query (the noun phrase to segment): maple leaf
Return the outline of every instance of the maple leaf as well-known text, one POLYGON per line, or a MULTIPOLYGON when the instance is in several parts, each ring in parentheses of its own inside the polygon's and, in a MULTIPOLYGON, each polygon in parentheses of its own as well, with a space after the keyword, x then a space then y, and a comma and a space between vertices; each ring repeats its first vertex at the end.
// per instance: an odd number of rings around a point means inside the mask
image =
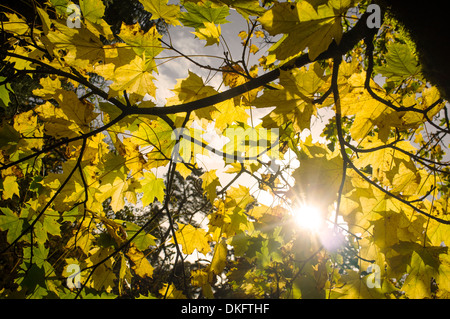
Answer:
POLYGON ((218 46, 220 40, 221 30, 220 25, 215 27, 214 23, 204 22, 204 27, 200 28, 198 28, 198 31, 193 32, 194 35, 200 39, 205 40, 206 40, 206 46, 217 44, 218 46))
POLYGON ((70 65, 84 69, 88 69, 96 62, 105 60, 105 53, 102 42, 100 40, 96 35, 86 28, 70 28, 64 24, 54 21, 53 22, 56 28, 57 29, 50 31, 45 35, 47 47, 51 52, 54 52, 64 58, 64 61, 70 65))
POLYGON ((146 168, 148 169, 165 165, 172 157, 172 153, 176 142, 176 135, 171 126, 161 119, 149 121, 142 120, 138 128, 134 133, 131 141, 145 150, 141 153, 144 153, 147 159, 147 163, 146 168))
POLYGON ((4 12, 7 18, 9 20, 2 23, 2 29, 6 32, 12 33, 18 35, 22 35, 27 33, 30 28, 26 22, 26 21, 22 19, 17 15, 13 13, 4 12))
POLYGON ((126 254, 129 259, 133 262, 132 268, 138 276, 143 278, 148 277, 152 277, 153 273, 153 268, 150 263, 142 252, 137 249, 133 244, 129 249, 126 254))
POLYGON ((225 240, 220 241, 222 242, 216 244, 214 251, 213 258, 210 265, 210 270, 213 274, 217 275, 221 274, 225 267, 226 263, 228 248, 227 250, 227 245, 225 240))
POLYGON ((408 77, 415 76, 419 75, 420 69, 417 59, 412 53, 409 48, 407 44, 392 43, 387 46, 386 65, 384 66, 378 66, 374 69, 380 73, 384 76, 388 77, 390 81, 401 81, 408 77))
POLYGON ((216 174, 216 170, 211 170, 209 171, 204 173, 201 177, 203 181, 202 183, 202 187, 204 190, 208 199, 212 202, 213 202, 216 197, 217 193, 216 188, 221 185, 221 184, 216 174))
POLYGON ((11 243, 18 238, 21 233, 25 221, 18 216, 12 211, 8 208, 1 208, 2 215, 0 215, 0 229, 7 232, 7 242, 11 243))
POLYGON ((170 284, 165 283, 163 286, 164 287, 159 290, 159 293, 166 297, 168 299, 186 299, 186 296, 179 290, 175 288, 173 284, 168 285, 170 284))
POLYGON ((183 5, 187 11, 182 13, 179 19, 183 24, 184 26, 191 27, 195 28, 197 30, 203 28, 208 25, 220 24, 229 23, 226 18, 229 14, 229 9, 227 6, 213 7, 209 1, 201 5, 192 2, 188 2, 183 5))
POLYGON ((164 20, 169 24, 174 25, 181 25, 178 19, 179 13, 180 15, 180 10, 179 6, 175 5, 168 5, 168 0, 138 0, 143 5, 145 10, 152 13, 152 18, 156 19, 160 18, 164 20))
MULTIPOLYGON (((175 234, 177 242, 182 246, 182 250, 184 254, 190 255, 196 250, 201 253, 206 254, 211 250, 209 243, 209 239, 205 230, 201 228, 197 228, 189 224, 178 223, 178 229, 175 234)), ((172 237, 172 243, 174 240, 172 237)))
POLYGON ((96 270, 92 275, 88 281, 87 286, 91 287, 97 290, 104 290, 110 293, 115 285, 116 275, 111 270, 114 261, 111 257, 105 261, 104 259, 110 255, 113 250, 111 247, 107 248, 94 247, 89 252, 90 256, 86 260, 86 265, 89 266, 97 265, 96 270))
POLYGON ((406 249, 410 248, 410 260, 408 270, 407 269, 408 275, 402 287, 402 291, 404 291, 409 298, 414 299, 431 297, 431 281, 433 277, 437 276, 440 263, 439 258, 439 254, 446 254, 446 247, 421 247, 418 245, 407 245, 406 249))
MULTIPOLYGON (((185 79, 178 80, 176 86, 172 90, 176 95, 167 99, 167 105, 172 105, 190 102, 194 101, 210 96, 217 94, 217 91, 211 86, 205 85, 202 78, 196 74, 188 70, 189 76, 185 79)), ((198 121, 202 122, 203 119, 212 120, 211 113, 217 110, 214 105, 194 111, 194 116, 198 121)))
POLYGON ((271 47, 270 51, 274 53, 279 60, 284 60, 292 56, 297 55, 307 47, 309 48, 309 56, 312 61, 321 53, 327 49, 330 43, 334 40, 339 43, 342 36, 342 31, 340 14, 346 11, 347 6, 335 8, 327 4, 321 4, 315 8, 309 1, 302 1, 295 5, 290 3, 277 3, 258 20, 262 25, 271 35, 284 34, 281 40, 271 47))
POLYGON ((318 143, 312 144, 312 140, 310 136, 303 144, 302 149, 303 153, 299 159, 300 163, 300 167, 296 169, 292 176, 296 179, 295 193, 299 194, 300 198, 295 194, 291 194, 298 200, 306 200, 321 206, 326 207, 337 199, 337 194, 341 184, 342 177, 343 160, 338 151, 333 153, 323 146, 318 143), (304 150, 310 151, 310 154, 306 153, 304 150))
POLYGON ((213 112, 211 115, 215 122, 215 128, 220 131, 222 131, 230 125, 234 123, 234 124, 241 123, 246 123, 249 116, 245 109, 242 105, 235 105, 234 100, 230 99, 223 102, 216 104, 217 111, 213 112))
POLYGON ((156 91, 156 87, 153 81, 154 79, 153 75, 151 74, 154 69, 152 59, 147 59, 144 52, 142 57, 136 55, 134 59, 129 64, 120 66, 115 70, 113 78, 114 83, 110 85, 110 88, 116 91, 127 91, 127 93, 135 93, 141 96, 148 94, 151 96, 155 97, 156 91))
POLYGON ((105 10, 105 5, 101 2, 93 0, 80 0, 80 7, 83 14, 84 18, 94 23, 101 23, 105 10))
POLYGON ((245 18, 248 19, 249 16, 257 16, 262 15, 265 11, 265 9, 260 6, 259 1, 255 0, 211 0, 214 2, 223 3, 233 8, 238 12, 245 18))
POLYGON ((368 288, 367 283, 368 276, 361 278, 360 274, 356 271, 351 270, 341 277, 343 284, 338 288, 333 288, 332 293, 333 297, 340 299, 377 299, 384 298, 386 294, 394 292, 395 288, 388 281, 383 279, 382 283, 380 288, 368 288))
POLYGON ((162 203, 164 199, 165 193, 165 189, 164 180, 160 178, 156 178, 154 174, 150 172, 144 172, 144 177, 141 183, 141 187, 137 191, 143 193, 142 202, 142 206, 147 206, 153 202, 155 198, 162 203))
MULTIPOLYGON (((119 36, 127 45, 132 47, 134 51, 137 55, 141 56, 145 53, 145 57, 151 61, 153 59, 164 50, 160 42, 161 35, 158 32, 155 25, 149 31, 145 32, 141 29, 139 24, 130 25, 122 24, 120 31, 119 36)), ((152 64, 152 68, 157 69, 153 62, 149 62, 152 64)))
POLYGON ((282 72, 280 78, 280 83, 281 87, 277 90, 265 90, 263 94, 254 101, 254 105, 259 108, 263 108, 275 106, 277 107, 263 118, 263 126, 267 128, 275 127, 279 127, 284 123, 291 122, 295 131, 301 131, 306 128, 309 129, 312 115, 316 115, 316 108, 312 103, 312 99, 315 93, 319 92, 325 81, 322 79, 323 71, 317 63, 307 70, 304 68, 287 72, 282 72))
POLYGON ((20 196, 20 192, 19 187, 17 181, 17 177, 15 176, 6 176, 2 181, 2 185, 3 189, 2 198, 4 200, 13 198, 13 194, 14 195, 20 196))

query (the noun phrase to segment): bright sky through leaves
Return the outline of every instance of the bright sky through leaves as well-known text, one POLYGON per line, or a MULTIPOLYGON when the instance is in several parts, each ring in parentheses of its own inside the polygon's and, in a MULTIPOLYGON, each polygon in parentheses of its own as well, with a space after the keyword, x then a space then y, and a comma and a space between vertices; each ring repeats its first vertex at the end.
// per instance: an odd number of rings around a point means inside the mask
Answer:
POLYGON ((1 298, 218 298, 449 298, 450 290, 449 224, 450 185, 448 153, 450 130, 448 104, 438 88, 426 79, 413 41, 388 15, 379 30, 370 28, 365 10, 370 1, 346 0, 261 1, 253 0, 207 0, 195 1, 139 0, 143 10, 152 16, 152 25, 144 31, 140 22, 121 23, 115 35, 105 20, 110 2, 86 0, 80 2, 79 26, 70 22, 72 1, 52 0, 41 6, 36 2, 35 18, 29 21, 14 11, 5 13, 1 23, 0 108, 2 119, 0 126, 0 270, 9 275, 0 280, 1 298), (79 285, 68 285, 66 280, 76 265, 79 285), (368 269, 379 269, 377 285, 370 285, 368 269))

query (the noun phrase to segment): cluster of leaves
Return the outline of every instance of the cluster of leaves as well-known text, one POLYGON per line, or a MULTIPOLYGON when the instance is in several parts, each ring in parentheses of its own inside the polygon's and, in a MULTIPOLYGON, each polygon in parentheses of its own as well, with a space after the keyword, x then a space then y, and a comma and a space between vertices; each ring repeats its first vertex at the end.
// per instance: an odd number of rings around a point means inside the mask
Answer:
POLYGON ((445 139, 450 132, 446 104, 438 90, 424 79, 410 42, 387 19, 380 30, 367 27, 366 1, 342 0, 265 1, 223 0, 182 1, 169 5, 167 0, 138 0, 154 20, 164 21, 168 36, 179 27, 193 29, 193 40, 204 46, 227 45, 222 32, 232 7, 248 23, 248 29, 237 34, 242 38, 241 60, 232 60, 233 53, 218 57, 219 65, 205 65, 164 39, 155 24, 145 32, 139 24, 122 24, 117 35, 103 19, 106 6, 100 0, 79 0, 80 27, 73 27, 70 0, 50 0, 45 6, 35 5, 36 19, 30 23, 16 13, 3 13, 0 27, 6 43, 1 48, 0 106, 7 110, 15 93, 10 83, 22 75, 40 82, 32 94, 38 103, 9 112, 0 127, 1 212, 0 219, 2 273, 6 273, 0 291, 2 297, 43 298, 81 298, 129 296, 172 298, 234 296, 258 298, 446 298, 450 292, 449 225, 449 163, 445 158, 445 139), (209 85, 207 79, 191 71, 178 81, 164 107, 156 106, 158 68, 178 57, 221 78, 221 89, 209 85), (210 130, 223 137, 229 129, 260 132, 229 153, 207 144, 201 137, 210 130), (305 204, 317 206, 329 226, 318 233, 306 230, 293 223, 294 208, 305 204), (325 144, 301 137, 305 130, 311 129, 313 118, 324 112, 333 115, 323 132, 325 144), (207 167, 200 170, 201 158, 207 150, 224 156, 225 173, 207 167), (254 153, 256 143, 270 138, 262 133, 275 128, 279 130, 275 153, 273 143, 254 153), (249 57, 261 52, 267 37, 277 39, 255 65, 248 65, 249 57), (379 265, 379 285, 369 285, 371 264, 379 265), (267 110, 259 125, 254 124, 252 115, 256 109, 267 110), (240 177, 246 177, 256 185, 255 189, 239 183, 240 177), (271 206, 260 202, 264 192, 273 200, 271 206), (78 278, 81 286, 71 285, 68 279, 78 278), (180 131, 190 132, 194 139, 187 139, 180 131), (241 158, 240 162, 229 163, 228 158, 241 158), (373 78, 386 78, 384 86, 373 78), (299 161, 298 168, 293 167, 292 157, 299 161), (72 265, 77 265, 81 272, 74 274, 72 265))

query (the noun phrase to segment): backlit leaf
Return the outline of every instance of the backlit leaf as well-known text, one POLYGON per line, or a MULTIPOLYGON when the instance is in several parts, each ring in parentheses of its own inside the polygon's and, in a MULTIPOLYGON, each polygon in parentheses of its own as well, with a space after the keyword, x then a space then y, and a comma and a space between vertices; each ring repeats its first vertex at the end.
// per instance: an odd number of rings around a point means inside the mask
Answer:
POLYGON ((207 234, 205 230, 200 228, 197 228, 191 225, 178 223, 178 229, 175 233, 178 244, 182 245, 182 250, 184 254, 190 255, 196 250, 201 253, 206 254, 211 250, 207 234))

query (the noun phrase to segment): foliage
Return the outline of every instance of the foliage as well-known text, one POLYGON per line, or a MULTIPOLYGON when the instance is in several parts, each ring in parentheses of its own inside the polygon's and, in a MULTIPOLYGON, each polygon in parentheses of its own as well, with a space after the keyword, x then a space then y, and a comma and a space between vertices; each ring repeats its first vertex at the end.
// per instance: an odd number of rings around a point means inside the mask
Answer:
POLYGON ((1 210, 0 219, 0 245, 2 278, 0 294, 3 298, 105 298, 109 297, 172 298, 246 297, 251 298, 448 298, 450 291, 449 222, 449 165, 445 152, 450 128, 446 101, 421 73, 420 64, 404 32, 398 32, 392 19, 386 19, 379 30, 367 27, 367 1, 343 0, 264 1, 222 0, 183 1, 169 5, 167 0, 139 0, 146 12, 163 23, 143 29, 139 23, 122 25, 113 32, 104 17, 108 1, 80 0, 80 27, 71 27, 70 1, 50 0, 44 5, 35 2, 35 19, 28 21, 17 12, 3 12, 0 83, 0 106, 4 113, 0 129, 1 210), (230 7, 245 20, 249 28, 235 34, 243 40, 241 49, 215 57, 216 65, 203 63, 202 56, 185 54, 170 38, 171 33, 187 27, 196 46, 229 48, 223 30, 230 27, 230 7), (157 106, 159 88, 156 80, 162 67, 180 59, 208 74, 186 70, 185 78, 178 80, 164 106, 157 106), (308 204, 318 207, 323 224, 319 232, 294 223, 298 209, 308 204), (206 133, 226 137, 233 133, 249 135, 231 148, 207 144, 206 133), (330 117, 319 142, 304 133, 315 128, 314 119, 326 114, 330 117), (221 159, 224 170, 202 165, 205 153, 221 159), (21 94, 13 82, 18 78, 37 84, 21 94), (380 270, 374 286, 370 269, 376 266, 380 270), (258 125, 255 115, 265 112, 258 125), (69 284, 78 277, 80 285, 69 284))

